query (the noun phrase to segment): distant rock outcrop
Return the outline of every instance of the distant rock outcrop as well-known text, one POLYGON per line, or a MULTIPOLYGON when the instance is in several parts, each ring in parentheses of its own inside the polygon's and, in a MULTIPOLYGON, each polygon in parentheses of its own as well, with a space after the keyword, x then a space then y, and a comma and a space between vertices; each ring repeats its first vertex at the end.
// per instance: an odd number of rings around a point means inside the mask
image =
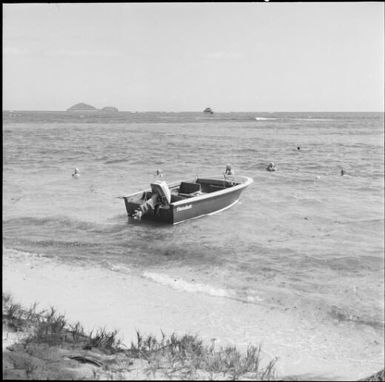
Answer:
POLYGON ((202 112, 212 114, 214 113, 210 107, 208 107, 202 112))
POLYGON ((90 105, 83 103, 78 103, 67 109, 67 111, 95 111, 98 110, 94 107, 90 105))
POLYGON ((116 107, 110 106, 103 107, 102 109, 98 109, 91 105, 90 105, 83 103, 78 103, 67 109, 67 111, 98 111, 110 113, 119 111, 116 107))
POLYGON ((101 111, 106 112, 118 112, 119 110, 115 107, 109 106, 105 106, 107 107, 103 107, 101 110, 101 111))

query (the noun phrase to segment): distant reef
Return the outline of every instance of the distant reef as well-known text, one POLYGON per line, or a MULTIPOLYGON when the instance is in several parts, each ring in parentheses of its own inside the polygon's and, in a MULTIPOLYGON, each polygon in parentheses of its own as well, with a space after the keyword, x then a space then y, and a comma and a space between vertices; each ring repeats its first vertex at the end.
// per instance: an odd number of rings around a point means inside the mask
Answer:
POLYGON ((103 107, 102 109, 98 109, 91 105, 89 105, 85 103, 78 103, 67 109, 67 111, 94 111, 113 112, 117 112, 119 111, 116 107, 110 106, 103 107))
POLYGON ((214 113, 210 107, 208 107, 202 112, 212 114, 214 113))
POLYGON ((101 110, 104 112, 118 112, 119 110, 115 107, 109 106, 105 106, 107 107, 103 107, 101 110))

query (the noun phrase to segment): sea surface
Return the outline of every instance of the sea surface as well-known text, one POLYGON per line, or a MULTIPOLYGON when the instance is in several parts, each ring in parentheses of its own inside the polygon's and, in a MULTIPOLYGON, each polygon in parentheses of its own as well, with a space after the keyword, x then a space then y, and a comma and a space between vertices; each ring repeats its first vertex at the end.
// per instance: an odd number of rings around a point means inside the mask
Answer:
POLYGON ((102 266, 123 273, 129 273, 185 292, 187 297, 191 293, 203 293, 221 299, 233 299, 289 313, 294 311, 310 322, 352 326, 364 336, 367 330, 376 331, 383 341, 384 309, 384 115, 379 113, 217 113, 210 115, 199 113, 171 113, 17 112, 3 112, 3 250, 44 255, 60 262, 102 266), (238 204, 226 211, 173 226, 129 221, 120 196, 143 190, 153 181, 156 169, 161 169, 167 183, 207 175, 222 175, 227 163, 231 164, 237 175, 251 176, 255 182, 244 191, 238 204), (267 172, 265 168, 272 160, 277 165, 277 172, 267 172), (79 180, 70 176, 76 166, 80 171, 79 180), (342 167, 347 175, 340 176, 342 167))

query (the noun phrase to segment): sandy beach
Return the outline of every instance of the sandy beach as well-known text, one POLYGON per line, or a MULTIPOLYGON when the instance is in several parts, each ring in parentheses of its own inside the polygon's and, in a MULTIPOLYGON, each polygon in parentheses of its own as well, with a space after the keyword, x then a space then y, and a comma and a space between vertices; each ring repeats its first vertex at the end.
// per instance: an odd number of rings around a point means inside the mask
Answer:
POLYGON ((119 331, 118 337, 127 345, 136 337, 136 330, 157 336, 161 336, 161 330, 165 333, 196 334, 209 343, 215 337, 216 346, 235 345, 241 350, 245 350, 248 345, 262 345, 263 355, 266 362, 278 356, 277 371, 280 377, 296 376, 309 379, 354 380, 365 377, 383 368, 383 354, 382 341, 374 331, 368 334, 372 339, 372 343, 364 343, 361 335, 355 335, 354 327, 336 330, 331 327, 314 327, 297 316, 273 310, 269 310, 261 306, 243 303, 226 298, 209 296, 199 293, 187 293, 132 275, 128 269, 124 272, 96 267, 90 268, 85 264, 63 264, 45 257, 7 250, 3 259, 3 291, 12 295, 15 300, 26 306, 38 302, 40 308, 55 307, 59 312, 64 313, 70 322, 80 321, 86 330, 102 328, 119 331))

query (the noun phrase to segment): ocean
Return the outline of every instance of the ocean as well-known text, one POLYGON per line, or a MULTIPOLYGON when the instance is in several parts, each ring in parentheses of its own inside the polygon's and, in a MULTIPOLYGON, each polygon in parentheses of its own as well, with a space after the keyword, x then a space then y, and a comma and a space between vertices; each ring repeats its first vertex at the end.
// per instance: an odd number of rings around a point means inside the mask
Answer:
POLYGON ((122 273, 126 273, 182 291, 186 294, 205 294, 224 301, 235 300, 301 317, 315 327, 326 324, 338 331, 350 328, 363 337, 376 335, 383 342, 384 332, 384 113, 217 113, 210 115, 199 113, 166 113, 22 112, 3 112, 3 252, 45 256, 67 264, 77 263, 90 268, 100 266, 122 273), (207 175, 222 175, 228 162, 237 174, 252 177, 255 182, 242 193, 239 203, 226 211, 173 226, 129 221, 122 200, 117 197, 148 188, 160 168, 167 183, 207 175), (265 171, 269 161, 276 164, 277 172, 265 171), (71 175, 75 167, 80 170, 80 178, 74 179, 71 175), (347 174, 341 176, 342 167, 347 174))

